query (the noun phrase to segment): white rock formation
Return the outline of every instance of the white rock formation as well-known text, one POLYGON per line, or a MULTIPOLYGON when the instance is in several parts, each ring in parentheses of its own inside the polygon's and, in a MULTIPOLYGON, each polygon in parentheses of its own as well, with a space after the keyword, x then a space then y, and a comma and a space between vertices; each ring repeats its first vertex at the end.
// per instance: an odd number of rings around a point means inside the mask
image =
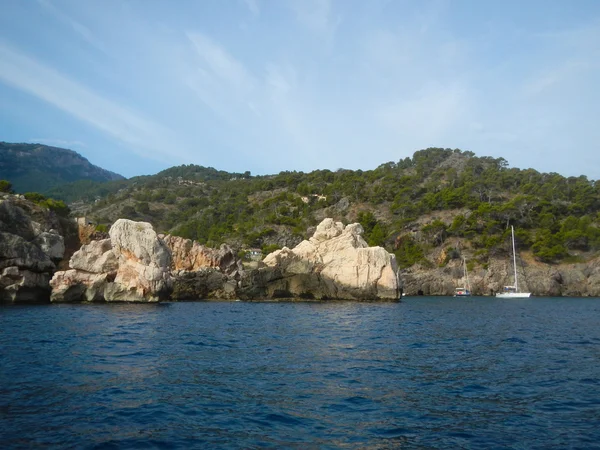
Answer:
POLYGON ((116 272, 118 268, 118 259, 113 251, 110 238, 105 240, 92 241, 88 244, 83 246, 72 255, 69 264, 69 268, 91 273, 107 273, 116 272))
POLYGON ((169 288, 171 256, 170 251, 163 241, 159 239, 151 224, 143 222, 136 222, 125 219, 119 219, 112 226, 109 232, 111 243, 118 260, 118 268, 114 284, 107 287, 105 295, 108 300, 137 301, 158 301, 160 296, 169 288))
POLYGON ((74 254, 69 263, 71 270, 56 273, 50 282, 52 289, 51 300, 55 302, 86 301, 159 301, 169 288, 171 280, 170 269, 171 258, 169 249, 158 237, 150 224, 120 219, 110 228, 110 239, 90 242, 74 254))
POLYGON ((311 298, 376 300, 380 299, 397 300, 399 295, 399 286, 395 256, 380 247, 369 247, 362 237, 363 230, 360 224, 351 224, 345 227, 341 222, 335 222, 330 218, 326 218, 318 226, 312 238, 302 242, 293 249, 284 248, 267 255, 263 262, 271 269, 280 271, 281 277, 273 277, 266 283, 272 286, 265 292, 268 296, 287 295, 311 298))

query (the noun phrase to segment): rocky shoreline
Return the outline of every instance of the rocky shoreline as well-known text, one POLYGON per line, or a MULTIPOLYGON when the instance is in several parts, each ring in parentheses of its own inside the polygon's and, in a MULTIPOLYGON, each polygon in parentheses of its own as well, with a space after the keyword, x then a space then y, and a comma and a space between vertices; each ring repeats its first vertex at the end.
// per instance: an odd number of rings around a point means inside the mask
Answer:
POLYGON ((252 300, 275 299, 301 299, 398 300, 399 286, 395 257, 379 247, 369 248, 361 236, 362 230, 359 224, 345 226, 330 219, 324 220, 317 228, 313 237, 292 249, 283 248, 267 256, 259 269, 244 270, 240 261, 229 247, 223 244, 218 251, 179 237, 157 235, 150 224, 120 219, 110 228, 109 238, 82 246, 70 259, 69 270, 56 272, 50 282, 52 289, 50 301, 57 302, 102 301, 154 301, 196 299, 252 300))
MULTIPOLYGON (((291 249, 285 247, 266 256, 256 269, 245 269, 234 251, 225 244, 219 249, 212 249, 185 238, 157 234, 149 223, 118 219, 105 236, 93 236, 96 240, 88 240, 88 233, 81 233, 87 224, 79 224, 79 239, 76 224, 62 221, 50 211, 35 205, 18 195, 4 194, 0 199, 0 303, 57 302, 148 302, 193 300, 294 301, 356 300, 361 301, 398 301, 403 291, 408 295, 452 295, 461 275, 460 261, 452 260, 443 266, 434 268, 417 266, 399 271, 394 256, 381 247, 369 247, 363 238, 361 224, 344 225, 327 217, 318 225, 313 236, 291 249), (86 241, 68 260, 68 269, 58 270, 66 266, 65 256, 73 238, 86 241)), ((538 296, 600 296, 600 260, 594 259, 585 263, 553 266, 530 260, 518 270, 522 288, 538 296)), ((469 273, 473 295, 490 295, 512 281, 510 262, 493 257, 485 268, 479 266, 469 273)))
MULTIPOLYGON (((235 252, 225 244, 219 249, 213 249, 184 238, 157 234, 150 223, 120 219, 115 222, 107 235, 85 243, 69 257, 67 270, 57 270, 65 265, 65 240, 57 218, 52 212, 36 206, 17 195, 5 194, 0 200, 0 303, 50 302, 59 303, 88 302, 149 302, 206 299, 255 301, 261 300, 335 300, 396 301, 401 297, 395 257, 380 247, 369 247, 362 237, 363 230, 359 224, 344 225, 331 219, 324 219, 311 238, 302 242, 293 249, 284 248, 269 255, 254 269, 245 270, 235 252)), ((79 230, 71 233, 88 239, 87 224, 79 222, 79 230)))

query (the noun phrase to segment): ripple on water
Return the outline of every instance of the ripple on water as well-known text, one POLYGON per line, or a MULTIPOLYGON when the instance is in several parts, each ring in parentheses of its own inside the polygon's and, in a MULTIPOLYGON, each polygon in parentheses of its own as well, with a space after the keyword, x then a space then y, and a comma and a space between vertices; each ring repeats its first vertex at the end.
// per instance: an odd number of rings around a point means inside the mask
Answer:
POLYGON ((597 299, 549 299, 512 303, 490 299, 475 303, 457 299, 423 297, 398 304, 319 303, 230 303, 208 302, 155 305, 73 305, 1 308, 0 429, 0 440, 5 448, 341 448, 593 448, 600 440, 600 411, 598 349, 600 342, 597 299))

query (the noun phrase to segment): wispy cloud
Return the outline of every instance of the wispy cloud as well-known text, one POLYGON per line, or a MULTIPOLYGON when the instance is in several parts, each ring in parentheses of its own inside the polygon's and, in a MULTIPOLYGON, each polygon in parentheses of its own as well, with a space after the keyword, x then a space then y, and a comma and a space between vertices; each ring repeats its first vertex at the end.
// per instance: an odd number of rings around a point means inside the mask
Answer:
POLYGON ((83 85, 46 66, 42 63, 20 52, 12 46, 0 41, 0 79, 9 84, 47 102, 115 138, 136 152, 156 159, 165 160, 172 145, 171 133, 158 124, 151 121, 132 111, 106 99, 83 85))
POLYGON ((297 20, 320 39, 322 39, 325 45, 329 50, 333 44, 338 26, 341 24, 341 17, 334 14, 332 0, 289 0, 289 5, 295 14, 297 20))
POLYGON ((250 88, 252 83, 251 78, 244 66, 210 38, 198 32, 188 32, 187 36, 194 46, 198 54, 205 64, 208 70, 218 79, 226 83, 239 90, 246 90, 250 88))
POLYGON ((243 0, 243 2, 249 10, 254 17, 258 17, 260 14, 260 8, 258 2, 258 0, 243 0))
POLYGON ((106 54, 108 53, 104 44, 95 36, 93 34, 89 28, 62 11, 58 8, 49 0, 37 0, 38 3, 46 10, 68 26, 86 42, 100 51, 106 54))
POLYGON ((67 141, 85 141, 88 153, 100 152, 110 164, 121 164, 106 152, 120 152, 140 174, 151 166, 143 157, 174 163, 191 162, 222 168, 258 172, 344 167, 365 168, 410 155, 415 150, 432 145, 455 147, 506 158, 514 165, 537 165, 535 150, 552 153, 547 166, 600 167, 583 160, 599 161, 589 143, 600 141, 594 119, 599 115, 600 95, 595 87, 600 69, 600 10, 595 6, 555 2, 552 8, 483 2, 372 0, 236 0, 232 3, 183 0, 174 9, 169 1, 117 0, 108 9, 102 0, 34 0, 27 2, 14 1, 0 13, 0 96, 0 111, 7 119, 9 133, 21 140, 34 136, 67 141), (65 112, 85 126, 79 129, 55 111, 65 112), (40 107, 41 100, 54 108, 40 107), (28 95, 13 93, 12 87, 28 95))
POLYGON ((185 77, 187 85, 191 88, 202 101, 222 118, 231 122, 235 122, 240 114, 240 108, 255 113, 260 110, 260 99, 255 99, 257 81, 244 65, 228 52, 223 46, 201 33, 189 31, 186 35, 194 50, 196 58, 190 62, 191 68, 187 70, 185 77))

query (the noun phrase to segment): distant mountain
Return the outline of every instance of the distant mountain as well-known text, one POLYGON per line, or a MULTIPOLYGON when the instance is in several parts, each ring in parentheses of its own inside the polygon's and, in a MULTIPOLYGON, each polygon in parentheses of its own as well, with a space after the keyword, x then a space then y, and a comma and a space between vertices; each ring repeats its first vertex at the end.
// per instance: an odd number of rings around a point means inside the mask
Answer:
POLYGON ((16 192, 33 192, 48 193, 52 188, 67 183, 83 180, 102 182, 118 180, 124 180, 123 176, 101 168, 92 164, 85 158, 76 152, 71 150, 39 144, 17 143, 0 142, 0 179, 5 179, 11 182, 16 192))

